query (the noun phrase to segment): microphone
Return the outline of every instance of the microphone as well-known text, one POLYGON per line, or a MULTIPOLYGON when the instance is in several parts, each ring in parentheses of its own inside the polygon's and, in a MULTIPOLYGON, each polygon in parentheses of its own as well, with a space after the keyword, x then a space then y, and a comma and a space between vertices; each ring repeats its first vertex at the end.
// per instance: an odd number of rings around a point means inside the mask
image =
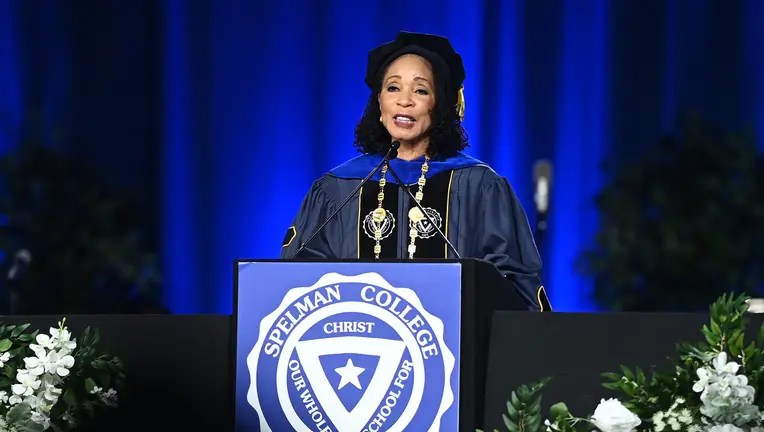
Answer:
POLYGON ((13 263, 9 270, 7 274, 7 280, 12 281, 17 280, 23 276, 28 268, 32 260, 32 256, 29 250, 25 249, 19 249, 14 255, 13 259, 13 263))
POLYGON ((437 231, 439 235, 445 242, 450 249, 455 255, 457 259, 461 259, 461 256, 453 245, 444 234, 438 226, 428 214, 417 200, 413 194, 409 189, 402 181, 395 171, 393 170, 392 166, 388 166, 388 170, 395 178, 399 185, 403 186, 403 188, 414 202, 419 209, 427 220, 437 231))
POLYGON ((537 216, 536 231, 537 243, 540 243, 542 237, 547 228, 547 215, 549 207, 549 198, 552 181, 552 167, 550 162, 545 159, 540 159, 534 165, 533 173, 534 185, 534 200, 536 207, 537 216))
POLYGON ((376 167, 358 184, 336 209, 315 231, 298 249, 295 253, 290 256, 289 259, 293 259, 301 252, 302 252, 310 241, 323 230, 323 229, 363 186, 376 172, 380 170, 382 166, 397 156, 398 149, 400 146, 400 142, 396 140, 392 142, 386 154, 376 167))
POLYGON ((19 298, 18 282, 24 277, 32 261, 32 256, 29 250, 25 249, 20 249, 13 255, 13 262, 6 276, 7 283, 9 294, 9 314, 13 314, 17 313, 19 298))
POLYGON ((548 160, 544 159, 537 161, 534 165, 533 175, 535 187, 534 200, 536 204, 536 208, 539 213, 546 213, 549 206, 549 190, 551 185, 552 167, 548 160))

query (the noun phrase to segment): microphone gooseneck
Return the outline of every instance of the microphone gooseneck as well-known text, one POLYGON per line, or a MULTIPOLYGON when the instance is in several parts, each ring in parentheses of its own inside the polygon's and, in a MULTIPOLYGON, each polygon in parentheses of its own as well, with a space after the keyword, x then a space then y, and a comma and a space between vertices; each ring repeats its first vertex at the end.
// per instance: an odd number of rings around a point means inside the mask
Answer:
POLYGON ((388 163, 390 159, 396 158, 400 143, 398 140, 392 142, 387 152, 381 161, 376 166, 348 195, 336 209, 315 231, 307 240, 303 242, 296 252, 289 257, 289 259, 294 259, 298 254, 304 250, 306 246, 310 243, 339 212, 375 173, 380 170, 383 165, 388 163))

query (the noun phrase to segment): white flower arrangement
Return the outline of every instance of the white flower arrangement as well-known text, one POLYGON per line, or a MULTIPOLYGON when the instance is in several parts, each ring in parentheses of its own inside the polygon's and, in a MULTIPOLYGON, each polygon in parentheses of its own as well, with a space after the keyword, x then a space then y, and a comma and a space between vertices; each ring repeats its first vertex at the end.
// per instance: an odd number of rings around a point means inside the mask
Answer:
POLYGON ((117 390, 124 378, 121 362, 118 358, 101 353, 96 349, 99 339, 99 332, 86 328, 78 342, 68 329, 63 318, 56 329, 51 327, 48 334, 28 333, 29 324, 0 326, 0 432, 38 432, 50 429, 57 431, 71 430, 94 415, 97 407, 115 407, 117 402, 117 390))
POLYGON ((760 423, 762 416, 759 408, 754 405, 755 389, 749 384, 746 376, 737 374, 741 367, 737 362, 727 362, 727 353, 722 350, 713 361, 712 367, 702 367, 697 369, 698 380, 693 386, 693 391, 701 393, 700 398, 703 404, 699 412, 719 425, 741 425, 751 423, 760 423))
MULTIPOLYGON (((695 432, 764 432, 764 395, 760 392, 764 386, 764 350, 753 341, 746 342, 744 336, 747 325, 746 313, 749 299, 746 295, 722 295, 710 308, 710 325, 703 327, 705 341, 695 344, 682 343, 678 344, 679 360, 670 373, 654 371, 649 378, 639 367, 634 371, 622 366, 622 373, 606 373, 602 375, 610 381, 603 384, 607 388, 623 394, 623 401, 616 398, 603 399, 590 416, 583 418, 573 416, 562 401, 550 407, 548 418, 541 422, 541 392, 550 378, 544 378, 530 385, 523 385, 513 392, 507 405, 508 411, 502 418, 509 432, 590 432, 593 428, 603 432, 666 432, 670 431, 695 432)), ((764 344, 764 324, 755 340, 764 344)))

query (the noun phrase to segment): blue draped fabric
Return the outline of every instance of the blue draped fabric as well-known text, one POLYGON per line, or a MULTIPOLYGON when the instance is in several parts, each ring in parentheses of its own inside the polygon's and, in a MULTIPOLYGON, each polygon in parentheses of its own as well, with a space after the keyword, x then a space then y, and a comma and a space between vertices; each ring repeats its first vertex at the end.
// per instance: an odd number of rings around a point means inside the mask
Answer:
POLYGON ((168 0, 97 4, 76 0, 53 3, 0 0, 0 151, 17 144, 20 130, 29 122, 28 103, 40 104, 47 117, 58 120, 87 138, 75 150, 102 166, 120 181, 133 182, 153 197, 163 266, 165 299, 173 313, 232 312, 233 262, 235 258, 277 258, 284 233, 313 179, 354 155, 353 130, 369 96, 363 80, 367 51, 403 30, 437 33, 449 37, 465 62, 466 127, 472 144, 465 152, 484 161, 510 180, 534 225, 532 166, 539 158, 553 161, 554 173, 549 231, 542 246, 543 280, 556 311, 583 311, 597 309, 588 295, 592 284, 575 271, 574 260, 591 243, 598 226, 593 197, 608 180, 598 168, 606 157, 633 157, 675 128, 677 117, 689 109, 731 131, 754 126, 764 150, 764 7, 759 0, 717 1, 479 1, 469 2, 425 0, 406 4, 384 1, 225 2, 168 0))
POLYGON ((0 63, 0 154, 4 153, 15 145, 19 138, 23 103, 21 97, 22 77, 20 71, 20 61, 19 54, 17 24, 13 19, 18 15, 15 2, 0 2, 0 59, 4 59, 0 63))
POLYGON ((589 282, 577 276, 573 263, 582 246, 588 245, 595 233, 597 220, 596 210, 592 204, 592 198, 603 184, 598 165, 606 153, 606 144, 610 139, 608 132, 611 106, 608 70, 612 63, 609 46, 610 32, 608 17, 610 11, 606 1, 593 1, 583 3, 567 11, 562 18, 562 44, 558 53, 559 63, 556 84, 558 91, 555 114, 556 134, 552 156, 556 170, 552 203, 551 234, 551 253, 546 255, 547 269, 545 273, 550 290, 562 283, 565 288, 550 293, 552 305, 559 310, 588 310, 593 307, 584 294, 590 291, 589 282))
POLYGON ((742 49, 744 53, 746 67, 744 67, 745 78, 741 85, 749 96, 745 109, 745 113, 752 113, 753 120, 757 138, 758 147, 764 151, 764 53, 764 27, 761 20, 764 16, 764 2, 758 1, 750 1, 745 3, 742 14, 745 18, 743 41, 745 45, 742 49))

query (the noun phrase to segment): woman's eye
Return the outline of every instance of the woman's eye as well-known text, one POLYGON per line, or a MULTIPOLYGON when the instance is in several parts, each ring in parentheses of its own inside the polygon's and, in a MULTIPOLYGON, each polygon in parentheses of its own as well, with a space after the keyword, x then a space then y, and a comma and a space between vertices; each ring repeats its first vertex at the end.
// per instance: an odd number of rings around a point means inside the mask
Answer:
POLYGON ((387 87, 387 91, 390 92, 397 91, 398 89, 398 87, 394 85, 391 85, 387 87))
POLYGON ((418 89, 416 92, 423 95, 428 95, 430 94, 428 90, 426 89, 418 89))

